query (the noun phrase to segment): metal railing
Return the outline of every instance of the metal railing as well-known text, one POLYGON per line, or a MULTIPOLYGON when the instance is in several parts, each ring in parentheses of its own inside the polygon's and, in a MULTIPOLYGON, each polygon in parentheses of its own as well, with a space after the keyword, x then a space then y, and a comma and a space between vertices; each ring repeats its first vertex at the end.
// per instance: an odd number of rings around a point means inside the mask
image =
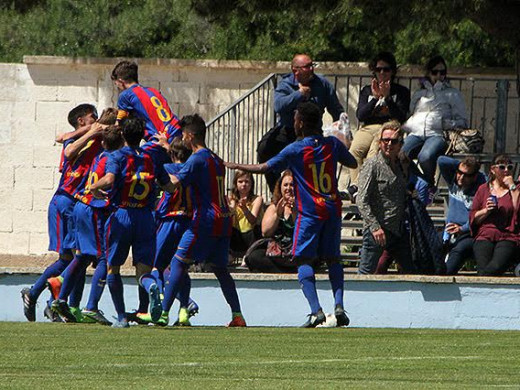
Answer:
MULTIPOLYGON (((225 160, 242 163, 256 163, 256 149, 258 141, 277 122, 274 110, 274 91, 283 74, 273 74, 265 78, 211 121, 208 125, 208 145, 225 160)), ((486 153, 501 152, 516 154, 520 153, 520 98, 514 95, 514 79, 496 79, 481 77, 461 77, 455 76, 450 78, 452 86, 460 90, 466 102, 470 127, 480 129, 486 141, 485 148, 486 153)), ((351 126, 354 131, 359 125, 355 113, 361 88, 371 82, 371 75, 348 75, 324 74, 334 86, 351 120, 351 126)), ((412 93, 419 88, 418 77, 398 77, 395 81, 409 88, 412 93)), ((268 202, 269 196, 263 176, 257 175, 256 191, 268 202)), ((227 177, 227 187, 231 187, 232 177, 227 177)))

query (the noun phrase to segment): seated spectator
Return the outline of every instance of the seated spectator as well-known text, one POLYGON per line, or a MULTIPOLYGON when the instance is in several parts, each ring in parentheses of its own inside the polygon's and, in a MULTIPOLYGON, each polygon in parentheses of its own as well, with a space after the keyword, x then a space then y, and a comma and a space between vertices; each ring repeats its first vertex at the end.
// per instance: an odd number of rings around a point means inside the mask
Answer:
POLYGON ((443 235, 443 240, 449 252, 446 262, 447 275, 456 275, 462 267, 465 260, 474 258, 473 249, 474 240, 470 233, 469 220, 469 215, 475 194, 480 186, 486 182, 486 178, 484 174, 479 172, 480 164, 473 158, 467 158, 460 162, 456 159, 442 155, 438 160, 438 164, 441 174, 448 186, 449 195, 445 229, 443 235))
POLYGON ((363 126, 355 132, 349 151, 356 159, 358 167, 349 170, 351 182, 348 191, 352 200, 355 201, 358 189, 358 176, 364 160, 377 154, 379 142, 379 135, 383 124, 391 120, 396 120, 402 124, 406 119, 410 102, 410 91, 405 87, 394 82, 397 70, 397 63, 393 54, 388 52, 381 52, 369 63, 369 68, 373 75, 372 83, 361 89, 356 115, 359 121, 363 122, 363 126))
MULTIPOLYGON (((260 222, 262 218, 264 201, 261 196, 254 194, 254 179, 251 173, 237 170, 234 176, 232 190, 229 200, 229 205, 230 209, 233 213, 233 222, 232 233, 230 243, 230 252, 233 257, 242 257, 254 241, 261 238, 260 222)), ((244 262, 241 266, 245 266, 244 262)))
POLYGON ((293 180, 292 172, 286 169, 276 183, 271 204, 267 207, 262 220, 262 233, 265 238, 258 241, 253 244, 244 257, 247 265, 250 270, 254 272, 283 273, 297 272, 297 267, 292 260, 292 251, 294 224, 296 217, 296 209, 294 201, 293 180))
POLYGON ((407 170, 399 159, 399 154, 404 136, 398 122, 393 121, 383 124, 379 139, 379 151, 375 157, 367 160, 360 173, 358 204, 360 213, 363 218, 363 243, 359 267, 359 274, 371 274, 375 272, 380 257, 385 249, 399 264, 403 273, 415 273, 407 231, 405 227, 405 211, 407 199, 407 189, 408 183, 407 170))
POLYGON ((475 195, 470 215, 470 229, 475 240, 473 248, 477 264, 478 275, 485 276, 492 276, 501 275, 513 264, 516 257, 519 239, 518 218, 519 198, 520 190, 516 188, 512 175, 514 166, 508 156, 502 154, 494 157, 493 164, 490 168, 489 181, 479 187, 475 195))
POLYGON ((443 136, 443 131, 454 128, 467 127, 467 113, 461 92, 451 86, 447 78, 447 66, 445 60, 440 56, 436 56, 429 60, 425 67, 425 77, 420 81, 421 89, 414 93, 410 105, 411 116, 403 126, 403 130, 410 134, 405 140, 402 150, 412 159, 418 158, 422 170, 426 178, 430 183, 434 184, 434 180, 437 158, 445 152, 447 145, 443 136))

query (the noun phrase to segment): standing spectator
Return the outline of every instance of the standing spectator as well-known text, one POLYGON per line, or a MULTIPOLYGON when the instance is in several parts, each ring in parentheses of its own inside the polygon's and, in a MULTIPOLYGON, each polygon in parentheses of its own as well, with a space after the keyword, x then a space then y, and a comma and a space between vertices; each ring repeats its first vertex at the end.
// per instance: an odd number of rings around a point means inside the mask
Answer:
POLYGON ((410 91, 405 87, 394 82, 397 70, 397 63, 393 54, 388 52, 381 52, 369 63, 369 68, 373 75, 371 84, 363 87, 360 93, 356 115, 359 121, 363 122, 363 126, 356 131, 350 149, 357 162, 357 168, 350 169, 351 184, 348 189, 351 199, 355 201, 358 190, 358 176, 364 160, 377 154, 379 141, 378 139, 382 124, 391 120, 396 120, 401 123, 405 122, 410 102, 410 91))
POLYGON ((378 261, 384 249, 394 258, 404 273, 413 273, 415 269, 412 260, 408 235, 404 225, 408 182, 406 170, 399 159, 399 154, 403 140, 403 134, 399 124, 395 121, 386 123, 382 127, 379 140, 380 150, 376 156, 367 160, 360 173, 358 204, 360 213, 364 220, 363 235, 363 242, 359 267, 359 274, 371 274, 375 272, 378 261))
MULTIPOLYGON (((294 125, 294 112, 299 103, 309 101, 317 104, 322 111, 326 108, 333 120, 337 121, 344 110, 331 83, 325 77, 314 73, 315 65, 308 54, 296 54, 293 58, 291 65, 291 73, 284 76, 276 88, 274 98, 275 110, 278 116, 277 125, 266 134, 258 144, 258 162, 262 163, 275 156, 286 146, 296 140, 294 125)), ((280 172, 267 172, 265 176, 271 192, 273 191, 280 172)))
POLYGON ((514 166, 508 156, 502 154, 494 157, 493 164, 490 168, 489 181, 479 187, 475 195, 470 215, 470 228, 475 239, 474 252, 476 258, 478 275, 485 276, 494 276, 501 275, 512 265, 516 255, 519 239, 518 218, 519 198, 520 190, 516 188, 512 175, 514 166))
POLYGON ((453 158, 445 156, 441 156, 438 160, 439 169, 442 176, 448 185, 449 199, 446 221, 445 230, 443 234, 443 240, 447 246, 449 253, 446 263, 447 275, 456 275, 463 265, 465 260, 474 257, 473 250, 473 245, 474 241, 470 234, 469 215, 475 194, 480 185, 484 184, 487 181, 485 175, 479 171, 480 165, 475 159, 470 157, 465 159, 461 162, 453 158))
MULTIPOLYGON (((229 205, 230 209, 233 213, 233 224, 230 242, 230 253, 234 256, 243 256, 248 249, 255 241, 261 237, 259 222, 262 218, 264 201, 262 197, 254 193, 254 179, 251 173, 239 170, 237 170, 234 176, 231 196, 229 198, 229 205)), ((245 261, 240 266, 246 266, 245 261)))
POLYGON ((433 185, 434 180, 437 158, 445 152, 447 145, 443 136, 443 131, 467 126, 467 114, 463 98, 459 90, 452 88, 447 78, 447 66, 445 60, 440 56, 435 56, 429 60, 425 67, 426 74, 420 83, 422 88, 413 94, 410 106, 411 116, 403 126, 403 130, 410 134, 405 140, 402 150, 412 159, 417 158, 426 178, 433 185))

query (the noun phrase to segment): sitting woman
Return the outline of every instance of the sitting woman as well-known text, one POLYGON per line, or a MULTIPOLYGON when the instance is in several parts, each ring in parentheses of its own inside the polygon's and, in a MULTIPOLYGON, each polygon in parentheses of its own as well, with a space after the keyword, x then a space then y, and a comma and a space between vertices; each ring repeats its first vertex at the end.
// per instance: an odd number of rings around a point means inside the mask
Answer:
MULTIPOLYGON (((233 225, 230 246, 230 254, 234 257, 242 257, 251 245, 254 242, 261 237, 260 229, 259 225, 262 218, 263 207, 264 203, 262 197, 254 194, 254 181, 253 177, 250 173, 239 170, 237 170, 233 179, 232 193, 229 199, 229 204, 230 208, 233 212, 233 225)), ((245 266, 245 263, 241 265, 245 266)))
POLYGON ((475 241, 473 245, 477 266, 478 275, 487 276, 502 275, 515 262, 517 251, 517 246, 519 242, 518 215, 520 190, 516 188, 512 176, 514 166, 507 155, 497 155, 493 160, 493 164, 490 168, 489 181, 479 187, 475 195, 470 215, 470 228, 475 241))
POLYGON ((293 180, 292 172, 288 170, 283 172, 281 177, 276 183, 271 204, 266 209, 262 222, 262 233, 265 238, 255 242, 245 255, 244 259, 249 269, 254 272, 281 273, 297 272, 297 267, 292 261, 292 249, 294 225, 296 214, 296 210, 294 201, 293 180))
POLYGON ((444 154, 447 146, 443 136, 443 130, 467 127, 467 114, 463 98, 459 90, 452 88, 447 78, 447 66, 445 60, 440 56, 436 56, 429 60, 425 67, 426 75, 420 82, 421 88, 412 97, 410 105, 411 116, 402 127, 409 135, 405 140, 402 150, 412 159, 418 158, 419 163, 427 180, 433 185, 437 160, 439 156, 444 154))

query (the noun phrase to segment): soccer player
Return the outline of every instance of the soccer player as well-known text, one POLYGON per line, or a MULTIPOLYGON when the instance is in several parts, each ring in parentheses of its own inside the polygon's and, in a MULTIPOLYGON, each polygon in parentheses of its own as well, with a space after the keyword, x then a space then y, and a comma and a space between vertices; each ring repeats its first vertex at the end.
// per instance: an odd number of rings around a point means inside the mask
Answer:
POLYGON ((149 141, 158 133, 167 134, 169 143, 176 136, 180 136, 180 131, 177 117, 172 112, 166 100, 159 91, 153 88, 141 86, 138 82, 138 67, 137 63, 129 61, 121 61, 112 69, 111 77, 115 85, 121 92, 118 99, 118 107, 119 111, 118 116, 119 121, 127 117, 131 114, 146 121, 146 128, 144 137, 145 141, 149 141))
POLYGON ((123 285, 120 273, 120 266, 124 264, 126 260, 131 246, 136 274, 138 280, 142 275, 151 271, 155 252, 155 225, 152 210, 155 201, 156 179, 167 190, 171 192, 175 190, 171 183, 167 174, 157 156, 156 149, 152 149, 148 152, 139 147, 145 131, 144 121, 137 118, 126 118, 121 124, 122 133, 125 143, 124 147, 110 155, 106 167, 106 174, 89 188, 95 197, 106 197, 107 193, 103 191, 111 187, 110 202, 118 209, 111 214, 105 226, 106 252, 108 263, 108 272, 107 281, 118 317, 117 321, 112 326, 118 328, 129 327, 124 301, 123 285))
MULTIPOLYGON (((242 315, 235 283, 227 267, 232 220, 225 191, 225 168, 222 160, 205 146, 206 123, 198 114, 183 117, 180 123, 182 131, 182 137, 184 144, 192 150, 192 154, 184 165, 182 169, 170 176, 174 187, 185 187, 192 186, 194 215, 188 228, 181 239, 176 252, 170 264, 171 270, 169 280, 162 303, 163 312, 160 320, 168 323, 168 313, 178 292, 182 290, 185 284, 188 266, 194 262, 210 262, 213 266, 213 271, 219 282, 224 296, 232 311, 232 319, 228 326, 233 327, 245 327, 246 323, 242 315)), ((182 301, 181 306, 186 304, 182 301)))
MULTIPOLYGON (((179 186, 173 194, 164 191, 157 205, 155 215, 157 228, 156 251, 153 271, 149 274, 143 275, 140 280, 140 284, 150 295, 150 300, 155 306, 150 308, 150 313, 157 312, 154 316, 156 323, 163 312, 160 301, 154 298, 158 293, 162 300, 164 296, 164 281, 168 280, 170 272, 168 268, 182 236, 188 227, 193 215, 193 211, 191 195, 191 187, 185 187, 179 186)), ((183 288, 176 297, 181 301, 181 307, 179 311, 179 318, 176 324, 182 326, 190 326, 189 318, 198 312, 198 305, 192 300, 188 298, 191 284, 188 274, 186 274, 183 288)), ((174 163, 164 165, 165 170, 170 174, 175 174, 180 171, 186 161, 192 153, 191 149, 187 148, 180 137, 175 137, 170 145, 170 154, 174 163)), ((148 322, 154 322, 148 313, 146 318, 137 312, 138 317, 148 322)), ((167 325, 165 322, 160 325, 167 325)))
MULTIPOLYGON (((97 322, 107 325, 111 323, 99 312, 97 305, 104 288, 106 277, 106 259, 104 253, 104 242, 103 237, 104 225, 111 210, 109 200, 94 199, 89 187, 104 175, 106 162, 109 154, 113 151, 119 149, 123 143, 119 127, 112 126, 107 129, 88 133, 85 138, 102 138, 101 144, 105 150, 95 157, 83 183, 78 187, 75 197, 78 201, 74 207, 73 213, 75 228, 76 250, 76 257, 60 276, 47 280, 53 292, 59 292, 51 307, 53 311, 60 315, 67 322, 97 322), (75 298, 71 294, 69 307, 66 300, 73 289, 83 288, 86 269, 90 263, 96 264, 96 270, 93 277, 91 291, 87 309, 81 311, 79 307, 81 296, 75 298)), ((117 110, 113 109, 106 109, 98 122, 103 124, 115 123, 117 110)))
MULTIPOLYGON (((31 288, 25 288, 21 291, 24 308, 24 314, 29 321, 35 321, 35 307, 38 298, 45 288, 48 278, 58 275, 66 268, 73 258, 74 240, 73 222, 72 213, 75 200, 73 195, 76 187, 88 170, 75 160, 78 154, 85 151, 80 150, 72 146, 75 140, 71 138, 64 143, 64 158, 61 177, 58 188, 50 202, 48 212, 49 250, 57 252, 59 256, 58 260, 49 266, 37 280, 31 288)), ((70 111, 68 115, 68 122, 75 130, 82 129, 90 129, 97 119, 97 112, 95 106, 88 104, 81 104, 70 111)), ((50 320, 57 320, 51 310, 49 305, 46 305, 44 313, 50 320)))
POLYGON ((298 278, 302 289, 312 311, 303 327, 315 327, 324 322, 326 318, 319 302, 316 288, 314 267, 318 265, 320 260, 326 260, 328 267, 330 281, 334 298, 337 326, 347 326, 350 321, 343 308, 343 290, 344 280, 343 269, 340 261, 341 202, 337 187, 336 170, 338 162, 352 168, 356 166, 356 162, 343 143, 334 137, 324 137, 322 133, 322 110, 313 102, 305 102, 298 105, 294 115, 294 123, 296 134, 301 139, 287 146, 276 156, 262 164, 251 165, 227 163, 228 168, 245 170, 254 173, 262 173, 270 170, 277 171, 289 169, 293 172, 295 184, 295 196, 298 213, 293 236, 293 255, 298 268, 298 278))

